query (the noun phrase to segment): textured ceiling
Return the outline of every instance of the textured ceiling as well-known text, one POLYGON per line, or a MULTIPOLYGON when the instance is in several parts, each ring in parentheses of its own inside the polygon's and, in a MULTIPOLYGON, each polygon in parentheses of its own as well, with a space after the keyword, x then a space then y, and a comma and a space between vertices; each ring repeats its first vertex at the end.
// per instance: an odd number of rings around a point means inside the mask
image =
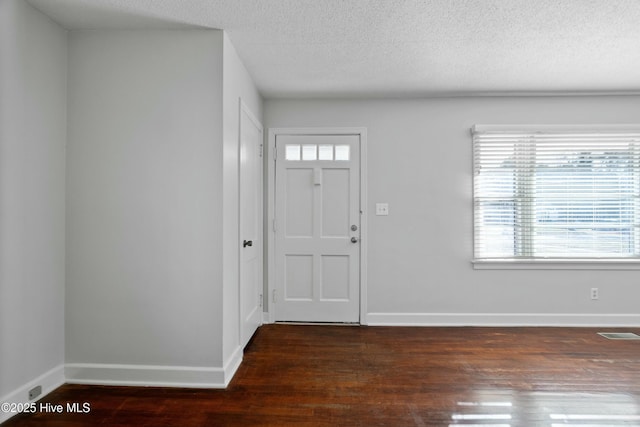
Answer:
POLYGON ((406 97, 481 94, 547 93, 640 93, 640 0, 216 0, 28 0, 36 7, 68 29, 178 28, 190 26, 225 29, 263 95, 267 97, 388 96, 406 97))

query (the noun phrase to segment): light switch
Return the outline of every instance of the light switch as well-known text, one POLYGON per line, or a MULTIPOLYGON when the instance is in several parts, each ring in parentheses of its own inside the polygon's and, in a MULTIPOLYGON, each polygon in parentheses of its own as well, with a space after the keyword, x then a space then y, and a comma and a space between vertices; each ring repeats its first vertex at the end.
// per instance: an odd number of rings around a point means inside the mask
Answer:
POLYGON ((389 204, 387 203, 376 203, 376 215, 380 216, 384 216, 389 215, 389 204))

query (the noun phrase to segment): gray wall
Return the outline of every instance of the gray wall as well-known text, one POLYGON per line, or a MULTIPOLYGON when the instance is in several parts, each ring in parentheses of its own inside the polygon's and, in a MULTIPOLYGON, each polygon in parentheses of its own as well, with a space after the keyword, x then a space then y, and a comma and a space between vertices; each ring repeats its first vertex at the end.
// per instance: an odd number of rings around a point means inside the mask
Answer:
POLYGON ((67 35, 63 29, 21 0, 1 0, 0 5, 0 284, 0 401, 8 398, 26 401, 28 392, 21 388, 45 374, 43 390, 62 379, 64 358, 65 232, 65 170, 67 35))
MULTIPOLYGON (((69 33, 69 132, 67 188, 67 252, 66 347, 68 363, 119 364, 150 366, 220 367, 222 363, 222 229, 222 164, 222 32, 215 30, 156 30, 152 31, 82 31, 69 33)), ((71 375, 83 378, 82 372, 71 375)))
POLYGON ((223 288, 223 316, 224 332, 223 357, 226 364, 235 353, 241 357, 239 319, 239 246, 240 238, 238 234, 239 226, 239 136, 240 119, 239 100, 241 99, 258 119, 262 121, 263 109, 263 100, 227 35, 225 33, 223 45, 223 101, 224 111, 223 118, 224 128, 223 139, 224 165, 223 178, 224 182, 223 199, 223 276, 222 280, 223 288))
POLYGON ((228 38, 218 30, 152 31, 80 31, 70 33, 69 106, 67 276, 67 374, 73 382, 158 382, 198 386, 227 383, 242 357, 239 341, 238 256, 238 157, 239 103, 240 97, 258 117, 262 116, 262 99, 228 38))
POLYGON ((575 324, 640 323, 639 309, 640 291, 637 271, 504 271, 481 271, 472 269, 472 169, 470 127, 475 124, 637 123, 640 111, 640 97, 634 96, 604 97, 492 97, 410 100, 268 100, 265 105, 266 127, 302 127, 363 126, 368 128, 368 303, 369 321, 373 323, 408 324, 575 324), (390 216, 374 216, 375 202, 389 202, 390 216), (600 287, 600 300, 589 300, 590 287, 600 287))

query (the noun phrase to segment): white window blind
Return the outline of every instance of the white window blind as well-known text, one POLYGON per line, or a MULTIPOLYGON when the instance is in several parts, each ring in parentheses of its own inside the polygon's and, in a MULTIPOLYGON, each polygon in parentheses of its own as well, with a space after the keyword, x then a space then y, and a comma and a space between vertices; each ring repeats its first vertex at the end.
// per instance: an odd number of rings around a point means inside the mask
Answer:
POLYGON ((545 259, 619 259, 640 258, 640 126, 574 127, 549 127, 543 128, 478 125, 473 128, 474 208, 474 256, 475 260, 512 259, 530 260, 545 259))

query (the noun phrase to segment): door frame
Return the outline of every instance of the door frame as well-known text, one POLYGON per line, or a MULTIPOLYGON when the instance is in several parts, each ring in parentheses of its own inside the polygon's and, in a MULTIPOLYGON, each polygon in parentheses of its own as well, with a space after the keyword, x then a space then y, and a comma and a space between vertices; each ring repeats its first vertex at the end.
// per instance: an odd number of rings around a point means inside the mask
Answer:
POLYGON ((368 244, 367 223, 367 129, 363 127, 310 127, 308 128, 269 128, 268 133, 268 139, 265 168, 267 176, 267 211, 266 222, 264 226, 267 249, 267 296, 265 300, 265 305, 268 311, 268 318, 264 321, 272 324, 275 320, 275 308, 273 302, 273 296, 276 288, 275 283, 275 272, 276 262, 274 226, 275 222, 276 152, 276 136, 289 135, 359 135, 360 147, 360 246, 360 255, 359 259, 360 279, 359 287, 360 291, 359 317, 361 325, 367 325, 367 248, 368 244))

